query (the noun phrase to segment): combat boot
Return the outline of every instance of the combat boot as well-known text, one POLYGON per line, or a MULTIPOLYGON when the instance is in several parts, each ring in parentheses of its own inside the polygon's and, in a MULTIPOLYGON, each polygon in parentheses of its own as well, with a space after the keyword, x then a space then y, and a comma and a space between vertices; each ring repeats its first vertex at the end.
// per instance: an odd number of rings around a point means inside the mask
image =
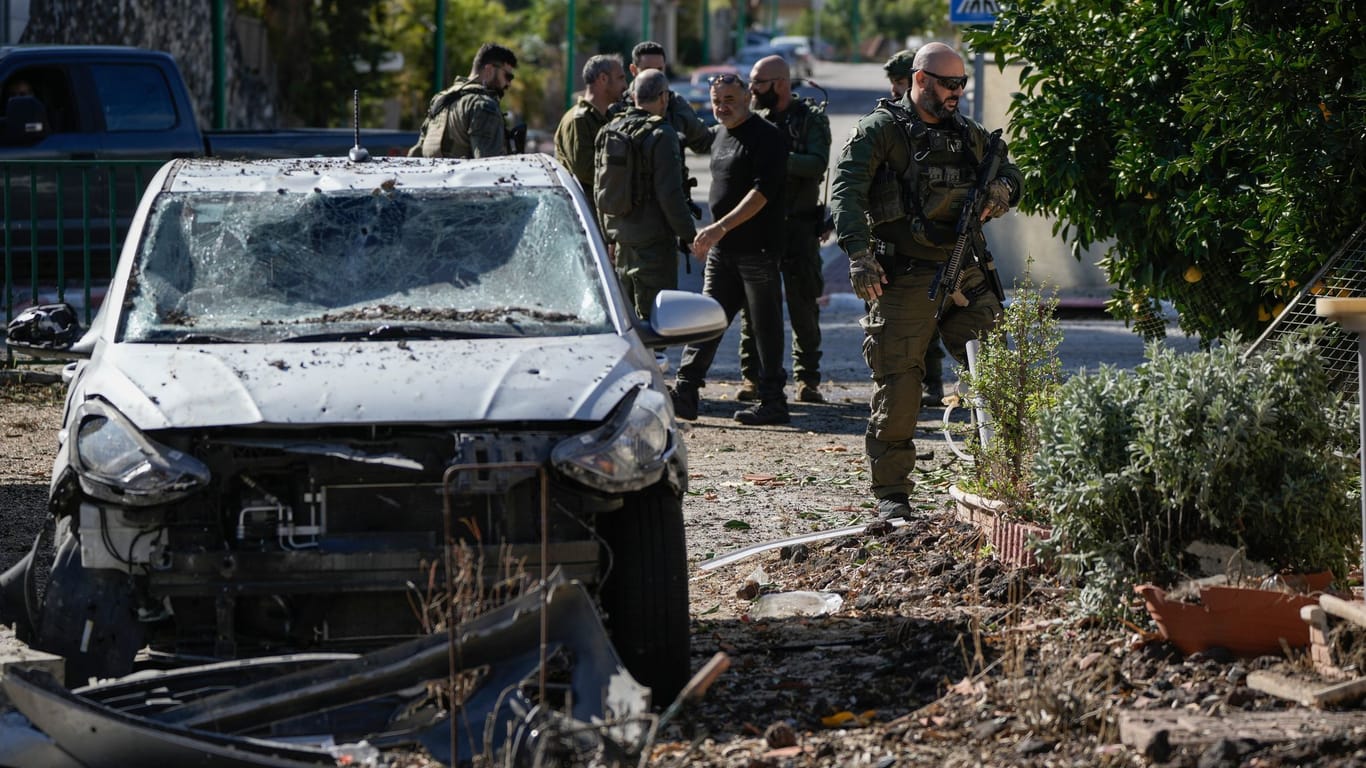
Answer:
POLYGON ((782 400, 772 400, 735 412, 733 419, 744 425, 770 425, 790 423, 790 416, 786 402, 782 400))
POLYGON ((756 402, 760 401, 761 397, 759 393, 757 382, 750 379, 744 379, 741 387, 736 396, 736 400, 742 402, 756 402))
POLYGON ((698 417, 700 397, 697 386, 678 382, 668 390, 676 418, 687 421, 695 421, 698 417))
POLYGON ((817 384, 804 382, 799 381, 797 385, 795 399, 803 403, 822 404, 828 402, 819 390, 817 384))
POLYGON ((878 499, 876 506, 879 518, 885 521, 896 519, 912 519, 913 513, 909 505, 908 495, 904 493, 894 493, 885 497, 878 499))

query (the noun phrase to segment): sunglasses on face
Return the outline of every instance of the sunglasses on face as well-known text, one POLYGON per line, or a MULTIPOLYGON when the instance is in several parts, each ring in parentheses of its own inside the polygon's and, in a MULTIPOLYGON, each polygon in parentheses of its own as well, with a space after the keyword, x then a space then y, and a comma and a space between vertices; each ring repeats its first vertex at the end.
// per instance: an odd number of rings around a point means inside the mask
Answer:
POLYGON ((722 85, 728 85, 737 84, 746 88, 746 83, 739 75, 727 73, 725 74, 712 75, 707 81, 711 86, 722 85))
POLYGON ((925 74, 936 79, 941 86, 947 90, 953 91, 963 89, 969 79, 967 75, 955 77, 948 77, 939 75, 927 70, 921 70, 925 74))

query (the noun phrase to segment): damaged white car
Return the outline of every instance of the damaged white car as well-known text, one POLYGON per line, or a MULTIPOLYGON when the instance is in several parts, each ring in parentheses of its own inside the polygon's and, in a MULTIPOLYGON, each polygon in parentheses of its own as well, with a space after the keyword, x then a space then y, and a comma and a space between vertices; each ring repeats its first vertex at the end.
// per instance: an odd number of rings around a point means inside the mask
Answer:
POLYGON ((424 632, 422 599, 452 540, 480 553, 486 584, 500 576, 509 553, 532 575, 552 566, 596 589, 615 646, 631 673, 667 703, 689 675, 688 600, 682 505, 687 479, 685 454, 653 349, 711 338, 724 330, 724 314, 712 299, 682 292, 663 292, 647 324, 627 307, 579 188, 544 155, 475 160, 171 161, 150 182, 101 310, 75 343, 66 309, 40 308, 10 325, 12 348, 71 357, 69 395, 49 499, 55 534, 3 577, 0 621, 15 623, 34 646, 68 658, 68 681, 128 673, 142 648, 202 657, 233 658, 311 649, 360 652, 424 632), (48 547, 56 551, 44 591, 35 564, 48 547))

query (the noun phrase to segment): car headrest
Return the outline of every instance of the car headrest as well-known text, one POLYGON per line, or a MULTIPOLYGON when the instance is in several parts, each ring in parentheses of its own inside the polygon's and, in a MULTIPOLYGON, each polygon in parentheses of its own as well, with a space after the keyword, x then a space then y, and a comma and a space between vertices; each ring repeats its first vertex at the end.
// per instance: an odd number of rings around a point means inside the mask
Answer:
POLYGON ((47 135, 49 129, 46 109, 43 103, 34 96, 27 95, 8 98, 4 123, 4 134, 7 139, 33 141, 47 135))

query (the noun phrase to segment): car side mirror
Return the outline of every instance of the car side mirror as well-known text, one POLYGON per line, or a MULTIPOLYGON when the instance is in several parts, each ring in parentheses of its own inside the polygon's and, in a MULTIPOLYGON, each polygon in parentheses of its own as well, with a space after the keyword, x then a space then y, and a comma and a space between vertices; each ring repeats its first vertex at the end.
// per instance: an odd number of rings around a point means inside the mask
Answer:
POLYGON ((718 302, 708 296, 679 290, 664 290, 657 295, 647 327, 641 329, 640 338, 648 347, 671 346, 703 342, 721 336, 727 328, 725 312, 718 302))
MULTIPOLYGON (((9 348, 37 357, 51 356, 43 353, 68 352, 82 334, 76 311, 69 303, 33 306, 21 312, 7 326, 7 344, 9 348)), ((67 358, 71 354, 56 355, 67 358)))
POLYGON ((49 127, 46 108, 40 100, 31 95, 10 97, 7 102, 3 127, 0 131, 0 142, 9 145, 28 145, 36 143, 48 135, 49 127))

